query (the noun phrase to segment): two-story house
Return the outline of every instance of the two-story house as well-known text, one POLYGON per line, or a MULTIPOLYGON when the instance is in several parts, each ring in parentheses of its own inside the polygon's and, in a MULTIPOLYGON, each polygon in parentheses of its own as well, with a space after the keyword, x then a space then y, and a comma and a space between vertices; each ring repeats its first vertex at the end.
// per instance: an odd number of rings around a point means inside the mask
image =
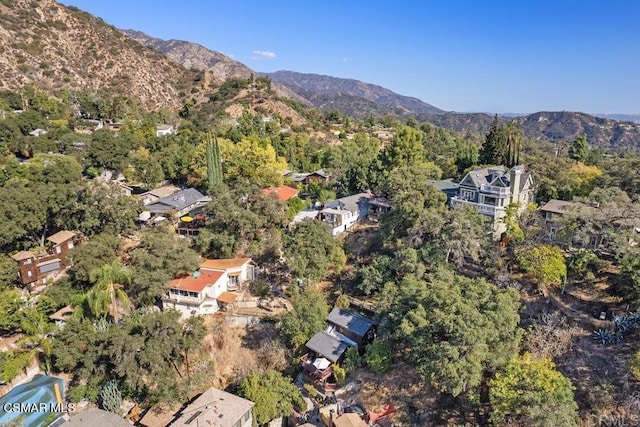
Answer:
POLYGON ((50 245, 47 249, 36 253, 29 251, 20 251, 11 257, 18 263, 20 281, 31 293, 40 289, 48 282, 56 280, 62 272, 64 272, 70 266, 69 251, 81 241, 81 234, 77 231, 62 230, 46 238, 50 245))
POLYGON ((370 206, 369 202, 374 196, 370 193, 360 193, 345 197, 325 203, 324 208, 319 212, 319 219, 330 224, 332 235, 336 236, 343 233, 352 227, 358 222, 367 218, 370 206))
POLYGON ((335 378, 333 374, 333 365, 341 363, 349 347, 357 347, 362 349, 375 338, 377 327, 375 322, 351 310, 342 308, 335 308, 328 316, 326 329, 315 334, 305 345, 309 352, 300 358, 300 363, 304 379, 320 387, 326 392, 335 390, 335 378))
POLYGON ((498 239, 506 229, 503 219, 506 215, 506 208, 510 205, 515 204, 519 206, 518 213, 524 212, 528 204, 535 201, 535 191, 531 174, 526 171, 524 166, 518 164, 507 171, 504 166, 500 166, 478 169, 468 172, 459 184, 458 194, 450 199, 451 207, 466 206, 471 206, 484 215, 490 218, 492 222, 494 239, 498 239))
POLYGON ((575 206, 575 202, 558 200, 556 199, 551 199, 544 205, 539 208, 539 212, 541 213, 543 226, 543 239, 547 241, 562 245, 566 244, 563 237, 558 233, 562 227, 561 220, 562 217, 570 207, 575 206))
POLYGON ((233 304, 236 300, 237 294, 230 292, 238 289, 242 283, 255 279, 258 273, 258 269, 250 258, 238 258, 236 259, 227 259, 207 260, 201 264, 200 268, 190 276, 171 280, 167 285, 167 292, 162 299, 163 308, 171 308, 180 311, 182 318, 185 319, 193 315, 203 315, 216 313, 222 307, 233 304))
POLYGON ((184 408, 170 424, 170 426, 181 427, 204 426, 229 427, 253 427, 252 409, 255 404, 251 401, 213 387, 211 387, 184 408))

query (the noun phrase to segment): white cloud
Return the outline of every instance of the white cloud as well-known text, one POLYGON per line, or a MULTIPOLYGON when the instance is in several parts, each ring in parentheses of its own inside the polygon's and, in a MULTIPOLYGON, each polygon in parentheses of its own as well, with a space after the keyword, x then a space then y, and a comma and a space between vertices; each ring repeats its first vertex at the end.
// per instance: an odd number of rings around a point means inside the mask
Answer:
POLYGON ((350 61, 350 58, 348 57, 344 57, 340 60, 345 63, 350 61))
POLYGON ((253 54, 251 58, 254 59, 271 59, 276 58, 277 55, 273 52, 269 51, 255 50, 251 53, 253 54))

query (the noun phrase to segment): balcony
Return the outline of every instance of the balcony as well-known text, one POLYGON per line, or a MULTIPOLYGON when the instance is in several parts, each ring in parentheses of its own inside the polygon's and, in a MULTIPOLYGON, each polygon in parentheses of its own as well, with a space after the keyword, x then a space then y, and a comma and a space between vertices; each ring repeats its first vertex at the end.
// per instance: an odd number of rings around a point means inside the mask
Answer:
POLYGON ((511 195, 511 193, 510 188, 501 187, 486 185, 486 184, 481 186, 481 192, 484 193, 494 194, 503 197, 507 197, 511 195))
POLYGON ((481 213, 485 215, 490 216, 494 218, 501 218, 505 216, 506 212, 504 207, 496 206, 485 204, 478 203, 471 201, 466 200, 456 196, 451 199, 451 206, 455 208, 456 207, 464 205, 470 206, 476 209, 481 213))

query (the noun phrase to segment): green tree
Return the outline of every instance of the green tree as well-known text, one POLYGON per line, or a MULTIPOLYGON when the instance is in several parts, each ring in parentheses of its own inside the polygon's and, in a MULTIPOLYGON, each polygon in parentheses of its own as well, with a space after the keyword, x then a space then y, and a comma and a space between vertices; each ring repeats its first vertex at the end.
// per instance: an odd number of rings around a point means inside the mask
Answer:
POLYGON ((285 236, 284 241, 284 252, 287 264, 296 278, 306 279, 314 281, 324 278, 327 274, 332 261, 332 254, 334 254, 334 248, 340 245, 333 237, 330 232, 327 224, 311 219, 307 219, 295 225, 285 236))
POLYGON ((371 371, 379 375, 384 373, 390 369, 393 359, 392 348, 390 344, 380 340, 376 340, 367 346, 365 356, 365 358, 367 365, 371 371))
POLYGON ((132 286, 131 292, 142 305, 153 305, 166 291, 165 285, 170 280, 176 277, 189 275, 199 267, 200 261, 197 252, 190 248, 188 239, 180 239, 174 234, 169 234, 159 231, 148 231, 142 235, 140 245, 131 252, 132 286))
POLYGON ((424 135, 422 131, 408 126, 400 126, 396 131, 393 141, 386 147, 382 153, 383 163, 389 170, 395 167, 411 165, 425 161, 425 152, 423 144, 424 135))
POLYGON ((217 136, 211 137, 210 131, 207 135, 206 151, 207 161, 207 182, 209 194, 213 193, 214 188, 218 187, 223 183, 222 169, 222 165, 219 146, 217 136))
POLYGON ((120 246, 120 238, 115 235, 103 233, 94 236, 90 240, 79 246, 74 247, 70 252, 69 256, 72 266, 69 272, 71 277, 76 284, 87 285, 90 283, 91 272, 99 268, 104 265, 109 264, 116 260, 116 254, 120 246))
POLYGON ((253 414, 258 425, 263 425, 276 418, 291 415, 294 409, 300 410, 306 406, 296 386, 289 380, 276 371, 268 371, 261 375, 257 374, 250 375, 243 380, 239 389, 239 395, 254 402, 253 414))
POLYGON ((18 342, 22 349, 27 351, 34 355, 43 356, 45 370, 48 375, 51 370, 52 346, 52 335, 57 328, 55 324, 51 323, 45 313, 29 308, 20 312, 20 328, 24 335, 18 342))
POLYGON ((564 285, 567 274, 567 270, 564 255, 561 249, 555 246, 546 245, 542 245, 531 248, 522 248, 517 255, 518 262, 524 271, 531 274, 543 285, 564 285))
POLYGON ((577 411, 578 407, 574 399, 572 382, 555 369, 555 365, 550 358, 534 359, 528 352, 521 356, 516 356, 508 363, 503 372, 497 372, 495 378, 489 382, 490 394, 490 400, 493 407, 491 419, 495 425, 529 425, 554 427, 559 426, 577 426, 577 411))
POLYGON ((521 332, 518 328, 520 299, 517 291, 510 289, 501 289, 480 279, 467 278, 440 268, 430 275, 427 282, 413 275, 407 275, 401 279, 386 311, 389 321, 386 328, 394 338, 397 346, 402 349, 421 377, 428 381, 439 390, 456 396, 480 385, 486 370, 504 366, 518 347, 521 332))
POLYGON ((488 132, 485 136, 485 140, 480 153, 479 160, 480 164, 495 165, 505 164, 508 157, 508 152, 507 143, 503 127, 499 125, 497 115, 496 115, 488 132))
POLYGON ((102 316, 110 314, 116 324, 120 320, 119 305, 123 307, 124 311, 128 311, 130 303, 127 293, 124 291, 123 286, 131 282, 131 275, 129 270, 117 261, 114 261, 110 264, 106 264, 92 271, 90 275, 90 279, 94 284, 87 294, 87 301, 89 309, 94 316, 102 316))
POLYGON ((589 156, 590 151, 589 146, 587 142, 587 138, 586 134, 581 134, 572 142, 569 148, 569 157, 574 160, 578 162, 584 162, 589 156))
POLYGON ((505 143, 507 152, 504 164, 509 168, 518 165, 520 161, 520 156, 522 149, 522 145, 523 133, 522 129, 515 120, 511 120, 503 129, 505 143))
POLYGON ((306 285, 302 292, 295 290, 293 291, 292 302, 293 310, 282 316, 280 328, 282 333, 293 347, 297 348, 303 345, 317 332, 324 328, 327 316, 329 312, 329 307, 326 301, 326 296, 321 292, 316 289, 314 285, 306 285))

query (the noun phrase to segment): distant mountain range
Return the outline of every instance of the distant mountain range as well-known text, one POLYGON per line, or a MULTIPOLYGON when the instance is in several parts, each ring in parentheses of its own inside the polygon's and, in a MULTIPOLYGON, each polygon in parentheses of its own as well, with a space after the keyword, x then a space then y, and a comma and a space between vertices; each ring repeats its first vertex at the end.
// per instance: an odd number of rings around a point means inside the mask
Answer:
POLYGON ((424 102, 417 98, 399 95, 383 87, 351 79, 345 79, 316 74, 306 74, 289 71, 279 71, 274 73, 265 73, 271 80, 289 87, 293 92, 306 99, 316 108, 324 110, 336 109, 354 117, 362 118, 369 114, 383 115, 390 114, 401 116, 414 116, 421 113, 434 114, 440 114, 444 111, 424 102))
MULTIPOLYGON (((187 102, 205 103, 222 83, 230 79, 257 76, 261 74, 221 53, 187 41, 157 39, 135 30, 121 31, 97 18, 74 7, 66 7, 52 0, 40 0, 36 3, 26 0, 0 1, 0 79, 0 89, 15 89, 33 83, 56 90, 62 89, 103 91, 135 98, 144 109, 170 108, 175 111, 187 102)), ((460 113, 446 112, 417 98, 397 94, 383 87, 352 79, 344 79, 316 74, 306 74, 289 71, 279 71, 267 74, 272 82, 271 88, 276 94, 242 92, 225 107, 225 112, 233 117, 239 115, 248 104, 255 109, 294 118, 294 123, 303 123, 304 119, 291 103, 283 102, 284 98, 292 99, 303 105, 326 111, 337 110, 354 117, 393 115, 404 119, 411 117, 460 132, 486 133, 490 126, 493 115, 478 113, 460 113)), ((584 132, 590 144, 615 148, 624 147, 640 147, 640 124, 631 122, 640 118, 633 115, 611 115, 600 117, 577 112, 541 112, 512 118, 522 126, 527 138, 551 141, 570 141, 584 132)))

